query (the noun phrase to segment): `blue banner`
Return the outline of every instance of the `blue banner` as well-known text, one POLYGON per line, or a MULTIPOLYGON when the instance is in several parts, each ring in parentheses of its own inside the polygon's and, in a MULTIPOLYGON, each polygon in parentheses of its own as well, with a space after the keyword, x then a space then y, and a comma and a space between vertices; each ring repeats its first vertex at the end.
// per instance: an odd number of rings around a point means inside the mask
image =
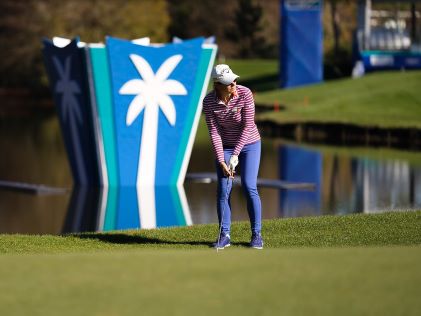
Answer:
MULTIPOLYGON (((110 66, 116 137, 117 163, 120 189, 118 208, 127 208, 127 204, 133 205, 137 201, 140 225, 143 229, 157 226, 160 213, 168 208, 163 202, 173 200, 170 204, 180 206, 175 214, 186 214, 187 205, 182 186, 182 169, 189 157, 188 147, 191 146, 194 124, 200 113, 200 99, 203 93, 212 55, 202 47, 203 39, 195 39, 176 44, 153 46, 138 45, 126 40, 107 38, 106 44, 110 66), (173 189, 179 192, 178 197, 174 200, 173 189), (169 186, 164 190, 162 186, 169 186)), ((132 212, 133 219, 136 212, 132 212)))
POLYGON ((285 88, 300 86, 310 84, 317 83, 323 80, 323 40, 322 17, 322 0, 281 0, 281 36, 280 41, 281 45, 280 58, 280 76, 281 86, 285 88))
MULTIPOLYGON (((152 45, 107 37, 106 44, 84 44, 81 49, 77 40, 72 41, 60 38, 60 49, 47 40, 44 51, 49 78, 62 124, 62 129, 69 152, 69 156, 76 185, 101 187, 100 195, 96 196, 97 207, 92 207, 98 215, 97 226, 99 230, 150 228, 192 224, 183 185, 189 159, 201 112, 201 101, 206 91, 217 48, 215 44, 205 44, 202 38, 184 41, 179 43, 152 45), (96 170, 96 180, 91 181, 86 172, 96 170)), ((86 208, 87 190, 76 190, 68 214, 80 213, 86 208)))
POLYGON ((92 105, 90 101, 90 92, 87 75, 84 49, 78 47, 78 40, 74 39, 66 47, 61 47, 55 46, 51 40, 46 39, 43 41, 44 47, 43 52, 45 64, 49 79, 51 89, 59 118, 59 119, 75 185, 88 186, 97 186, 101 184, 100 173, 98 164, 99 160, 97 150, 96 139, 94 129, 94 119, 96 119, 92 111, 92 105))

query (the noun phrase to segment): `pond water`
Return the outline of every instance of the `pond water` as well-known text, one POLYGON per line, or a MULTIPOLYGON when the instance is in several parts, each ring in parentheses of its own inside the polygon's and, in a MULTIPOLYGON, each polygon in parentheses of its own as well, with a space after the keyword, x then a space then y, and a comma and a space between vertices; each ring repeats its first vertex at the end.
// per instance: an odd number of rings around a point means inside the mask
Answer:
MULTIPOLYGON (((310 182, 316 184, 316 191, 296 190, 281 190, 263 187, 259 189, 262 201, 264 219, 332 214, 330 215, 421 209, 421 152, 398 151, 379 148, 345 148, 296 144, 282 139, 263 139, 262 156, 259 178, 277 179, 295 182, 310 182)), ((86 191, 78 189, 72 190, 72 179, 57 119, 54 115, 29 119, 0 119, 0 180, 17 181, 69 188, 68 193, 52 195, 35 195, 24 193, 0 190, 0 233, 10 233, 57 234, 69 232, 105 230, 107 218, 99 211, 93 211, 94 205, 98 205, 103 192, 94 190, 86 191)), ((184 186, 192 224, 217 223, 215 196, 216 183, 205 184, 186 182, 184 186)), ((209 140, 194 146, 190 163, 187 172, 214 172, 214 162, 209 140)), ((234 187, 231 198, 233 220, 248 220, 246 202, 240 187, 234 187)))

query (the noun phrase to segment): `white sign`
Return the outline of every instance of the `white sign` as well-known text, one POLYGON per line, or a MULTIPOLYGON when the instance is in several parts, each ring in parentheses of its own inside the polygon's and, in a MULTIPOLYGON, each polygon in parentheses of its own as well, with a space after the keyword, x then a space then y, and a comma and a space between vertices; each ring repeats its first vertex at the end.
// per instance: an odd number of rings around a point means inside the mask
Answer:
POLYGON ((370 64, 373 66, 381 67, 388 66, 393 66, 394 64, 394 60, 393 56, 377 55, 373 55, 371 56, 370 57, 370 64))

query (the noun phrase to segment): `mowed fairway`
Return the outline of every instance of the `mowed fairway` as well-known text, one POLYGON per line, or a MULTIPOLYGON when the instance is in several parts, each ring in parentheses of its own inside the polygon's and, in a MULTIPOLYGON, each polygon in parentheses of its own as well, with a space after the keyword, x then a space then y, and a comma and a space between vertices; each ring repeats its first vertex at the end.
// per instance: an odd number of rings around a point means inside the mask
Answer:
POLYGON ((184 231, 185 236, 172 237, 178 249, 171 249, 170 239, 165 249, 166 239, 174 233, 173 229, 152 231, 156 247, 152 244, 125 244, 121 238, 109 249, 107 245, 113 238, 84 238, 60 236, 0 236, 0 278, 0 315, 245 315, 418 315, 421 308, 421 251, 420 212, 404 212, 381 215, 361 215, 280 220, 265 222, 268 247, 262 251, 248 249, 243 246, 242 226, 246 227, 245 223, 236 224, 235 233, 241 242, 230 248, 218 252, 205 246, 204 240, 208 240, 207 229, 215 230, 215 226, 209 225, 175 230, 179 234, 184 231), (59 249, 57 244, 61 239, 63 243, 80 240, 85 244, 67 247, 69 252, 59 249), (24 251, 21 243, 28 244, 31 238, 38 241, 24 251), (93 247, 97 242, 105 247, 93 247), (385 234, 390 231, 389 243, 385 234), (200 241, 195 245, 192 239, 200 241))
POLYGON ((208 250, 191 251, 187 250, 139 250, 90 254, 40 255, 10 255, 1 257, 1 286, 0 311, 2 315, 119 315, 136 314, 189 315, 206 314, 283 315, 287 314, 334 315, 417 315, 421 309, 421 273, 419 269, 421 262, 421 247, 397 247, 326 249, 272 249, 259 252, 248 250, 228 249, 219 253, 208 250))

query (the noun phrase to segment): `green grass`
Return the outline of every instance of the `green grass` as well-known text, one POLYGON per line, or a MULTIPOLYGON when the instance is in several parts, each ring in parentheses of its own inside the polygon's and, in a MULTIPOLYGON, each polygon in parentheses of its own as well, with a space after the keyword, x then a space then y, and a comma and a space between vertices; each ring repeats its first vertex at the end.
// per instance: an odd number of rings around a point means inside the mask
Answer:
POLYGON ((276 249, 257 251, 244 251, 230 249, 217 253, 206 250, 188 251, 161 250, 125 251, 92 254, 82 253, 62 255, 11 255, 0 257, 0 291, 0 311, 2 315, 418 315, 421 305, 421 275, 418 270, 421 263, 421 246, 412 247, 276 249))
MULTIPOLYGON (((263 226, 263 232, 266 248, 305 247, 335 247, 358 246, 410 245, 421 244, 421 211, 394 212, 372 215, 361 214, 342 216, 327 216, 283 219, 265 220, 263 226)), ((89 233, 57 236, 49 235, 0 235, 0 253, 51 253, 131 249, 141 249, 145 248, 154 249, 209 249, 209 245, 213 242, 218 231, 217 225, 213 224, 206 225, 195 225, 187 227, 167 228, 148 230, 136 230, 120 232, 100 233, 89 233)), ((245 248, 250 238, 248 222, 238 222, 233 225, 232 234, 233 248, 245 248)))
POLYGON ((267 77, 271 76, 278 75, 278 61, 273 59, 248 59, 244 60, 234 59, 229 59, 225 62, 229 65, 234 72, 240 76, 241 81, 248 80, 254 80, 260 77, 267 77))
POLYGON ((421 307, 421 275, 418 270, 421 263, 421 211, 364 215, 334 216, 272 220, 264 222, 265 249, 261 252, 243 247, 249 241, 249 228, 247 222, 234 223, 232 233, 233 247, 218 252, 208 247, 217 234, 217 225, 203 225, 181 228, 56 236, 0 235, 0 307, 0 315, 226 315, 417 315, 421 307))
POLYGON ((255 95, 256 103, 272 106, 275 101, 284 106, 284 111, 266 113, 259 115, 259 119, 268 119, 279 123, 292 122, 299 122, 342 123, 385 128, 410 127, 421 128, 421 94, 419 90, 421 83, 421 71, 413 71, 409 72, 386 72, 369 74, 357 80, 353 79, 347 79, 327 82, 320 84, 299 88, 283 90, 279 89, 263 92, 259 92, 255 95))

